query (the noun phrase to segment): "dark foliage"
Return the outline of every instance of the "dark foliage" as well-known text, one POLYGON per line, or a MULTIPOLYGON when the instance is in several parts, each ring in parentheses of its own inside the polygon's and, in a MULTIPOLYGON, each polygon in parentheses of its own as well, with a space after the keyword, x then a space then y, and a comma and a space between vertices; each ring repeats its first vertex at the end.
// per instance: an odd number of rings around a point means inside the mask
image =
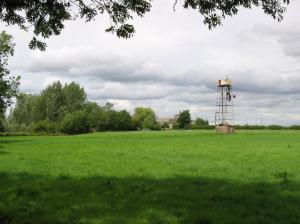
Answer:
POLYGON ((134 14, 143 17, 150 9, 151 6, 148 0, 124 0, 120 1, 116 0, 109 1, 99 0, 28 0, 0 0, 0 20, 8 25, 15 25, 24 30, 28 30, 29 27, 33 27, 34 36, 29 45, 32 50, 38 48, 41 50, 46 50, 46 44, 35 37, 40 36, 43 38, 48 38, 53 35, 59 35, 63 29, 65 21, 74 20, 78 18, 83 18, 87 22, 92 21, 98 14, 107 14, 110 18, 111 26, 105 30, 107 31, 116 33, 118 37, 127 38, 131 37, 135 31, 133 26, 127 23, 128 20, 132 18, 134 14))
POLYGON ((39 133, 55 133, 59 131, 57 126, 58 126, 57 124, 53 122, 49 122, 48 120, 41 120, 43 121, 38 121, 34 123, 33 130, 34 132, 39 133))
POLYGON ((289 127, 289 129, 294 130, 300 130, 300 125, 293 125, 289 127))
POLYGON ((235 125, 235 129, 250 130, 260 130, 267 129, 267 126, 255 125, 251 125, 245 124, 247 125, 235 125))
POLYGON ((202 1, 196 0, 184 0, 184 8, 191 8, 196 10, 200 12, 204 17, 204 24, 208 25, 210 29, 214 27, 222 24, 222 20, 227 16, 232 16, 237 14, 240 7, 246 8, 250 9, 254 7, 261 7, 266 14, 271 15, 275 19, 279 21, 283 20, 283 14, 285 10, 284 4, 288 4, 290 0, 239 0, 235 1, 215 0, 211 1, 207 0, 202 1))
POLYGON ((63 133, 70 134, 77 134, 86 133, 90 132, 90 127, 89 122, 83 111, 76 111, 78 112, 69 113, 65 116, 61 123, 61 130, 63 133))
POLYGON ((195 124, 198 126, 205 126, 209 125, 209 124, 208 120, 205 120, 201 118, 197 118, 195 121, 195 124))
POLYGON ((251 125, 245 124, 247 125, 235 125, 236 130, 237 129, 246 130, 300 130, 300 125, 285 126, 275 125, 264 126, 260 125, 251 125))
POLYGON ((176 122, 176 128, 181 129, 189 129, 191 124, 191 115, 189 111, 190 110, 185 110, 181 112, 180 111, 179 116, 176 122))
POLYGON ((40 93, 35 95, 22 93, 18 95, 16 104, 5 123, 5 130, 9 132, 25 132, 46 133, 57 133, 61 131, 68 134, 72 134, 85 133, 91 131, 125 131, 134 130, 131 114, 125 110, 117 111, 113 109, 113 104, 108 103, 103 106, 87 101, 84 89, 74 82, 63 85, 59 82, 54 82, 40 93))
POLYGON ((200 126, 193 124, 191 125, 191 129, 196 130, 214 130, 215 128, 215 126, 213 125, 202 125, 200 126))
POLYGON ((0 33, 0 111, 1 117, 3 113, 4 113, 6 108, 11 105, 12 101, 12 98, 18 93, 18 89, 20 77, 16 77, 12 76, 8 77, 10 73, 8 69, 6 67, 8 63, 8 58, 14 54, 14 44, 12 41, 12 36, 9 35, 4 31, 0 33))
POLYGON ((280 130, 285 128, 279 125, 271 125, 267 127, 269 128, 267 129, 272 130, 280 130))

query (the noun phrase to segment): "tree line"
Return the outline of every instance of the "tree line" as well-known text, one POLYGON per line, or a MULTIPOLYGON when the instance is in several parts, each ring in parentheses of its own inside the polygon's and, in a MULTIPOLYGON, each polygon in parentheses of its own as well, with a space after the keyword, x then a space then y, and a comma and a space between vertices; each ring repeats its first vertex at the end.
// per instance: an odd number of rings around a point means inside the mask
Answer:
POLYGON ((84 133, 92 131, 117 131, 134 130, 140 127, 154 129, 155 116, 154 112, 148 108, 137 108, 133 117, 127 110, 116 111, 111 103, 101 106, 94 102, 88 101, 84 89, 78 84, 73 82, 63 85, 58 81, 51 84, 38 94, 28 94, 24 93, 20 94, 16 97, 16 102, 15 107, 11 110, 4 127, 8 131, 22 131, 45 132, 53 133, 60 132, 69 134, 84 133))
MULTIPOLYGON (((155 113, 150 107, 136 107, 132 116, 127 110, 116 110, 113 104, 109 103, 102 105, 87 100, 87 95, 83 87, 74 82, 68 83, 63 85, 58 81, 52 83, 39 93, 35 94, 20 93, 16 97, 16 101, 15 105, 10 111, 9 115, 2 124, 2 131, 13 132, 63 133, 70 134, 74 134, 85 133, 93 131, 119 131, 142 130, 155 130, 170 129, 164 124, 157 123, 157 118, 155 113)), ((174 129, 187 129, 191 128, 191 113, 187 110, 180 112, 177 120, 174 129)), ((198 118, 195 123, 197 125, 208 125, 208 121, 198 118)))
MULTIPOLYGON (((62 85, 60 82, 54 82, 38 94, 33 94, 19 93, 18 88, 20 81, 20 76, 12 76, 7 68, 8 58, 14 54, 14 44, 12 41, 12 36, 3 31, 0 34, 0 132, 26 132, 49 133, 63 133, 70 134, 85 133, 93 131, 118 131, 141 130, 155 130, 170 129, 170 124, 166 123, 158 123, 156 117, 155 113, 151 108, 145 107, 136 107, 132 116, 127 110, 115 110, 113 105, 109 103, 102 105, 87 100, 87 96, 83 88, 79 84, 73 82, 62 85), (5 116, 6 109, 11 106, 13 97, 17 97, 15 107, 12 108, 8 117, 5 116)), ((198 117, 193 123, 188 109, 180 112, 171 128, 174 129, 213 129, 214 125, 209 125, 208 121, 198 117)), ((300 127, 296 125, 288 127, 273 125, 268 126, 248 125, 237 125, 236 128, 249 130, 266 129, 274 130, 287 129, 299 130, 300 127)))
MULTIPOLYGON (((19 93, 18 89, 20 82, 20 76, 12 76, 7 68, 8 58, 14 54, 14 44, 11 36, 4 31, 0 33, 0 132, 15 132, 61 133, 71 134, 84 133, 94 131, 118 131, 141 130, 159 130, 169 128, 169 124, 161 124, 157 122, 155 113, 151 108, 145 107, 136 107, 132 116, 127 110, 115 110, 113 105, 109 103, 102 105, 87 100, 87 95, 84 89, 78 84, 73 82, 62 85, 59 81, 51 84, 46 88, 37 94, 33 94, 19 93), (14 96, 16 100, 15 106, 11 109, 8 117, 5 116, 6 109, 11 106, 14 96)), ((180 113, 176 123, 173 128, 180 129, 185 129, 190 128, 191 122, 191 116, 188 110, 180 113)), ((198 120, 198 125, 205 120, 198 120)))

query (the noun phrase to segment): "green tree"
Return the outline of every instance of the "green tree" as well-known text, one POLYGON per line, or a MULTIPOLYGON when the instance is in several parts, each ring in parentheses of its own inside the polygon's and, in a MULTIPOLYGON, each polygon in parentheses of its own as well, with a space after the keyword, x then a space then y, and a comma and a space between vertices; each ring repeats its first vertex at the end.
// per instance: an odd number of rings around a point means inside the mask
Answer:
POLYGON ((150 108, 144 107, 136 107, 135 110, 133 117, 133 123, 136 128, 136 129, 140 130, 141 129, 156 129, 157 125, 156 118, 154 111, 150 108))
POLYGON ((17 95, 20 77, 15 77, 13 76, 7 77, 10 73, 8 69, 6 67, 8 63, 8 60, 9 56, 13 56, 14 52, 14 45, 12 41, 12 36, 8 35, 6 32, 2 31, 0 34, 0 108, 1 118, 3 119, 6 108, 11 105, 12 101, 12 98, 17 95))
MULTIPOLYGON (((57 81, 48 86, 46 89, 42 91, 41 96, 41 106, 44 106, 45 111, 46 115, 46 119, 52 122, 57 122, 61 120, 64 116, 65 113, 64 108, 65 102, 65 98, 62 87, 61 82, 57 81)), ((44 108, 39 108, 42 109, 44 108)))
POLYGON ((122 131, 131 130, 132 128, 132 118, 129 112, 125 110, 120 110, 122 111, 118 111, 115 113, 116 119, 116 121, 118 125, 118 130, 122 131))
POLYGON ((103 124, 105 119, 104 114, 105 113, 103 107, 100 107, 97 103, 93 102, 86 102, 84 105, 83 110, 89 122, 91 128, 95 130, 101 130, 100 125, 102 128, 101 124, 103 124))
POLYGON ((115 112, 113 108, 115 106, 111 103, 107 102, 104 107, 103 105, 101 108, 102 109, 98 117, 98 130, 101 131, 105 131, 109 130, 112 131, 117 129, 117 127, 115 119, 115 112))
POLYGON ((107 102, 103 108, 105 111, 109 111, 113 110, 114 106, 112 103, 108 102, 107 102))
POLYGON ((114 131, 118 130, 118 121, 117 112, 112 109, 110 110, 105 112, 105 124, 104 129, 110 131, 114 131))
POLYGON ((191 123, 191 115, 189 111, 190 110, 185 110, 181 112, 180 111, 179 116, 176 122, 176 126, 181 129, 184 129, 189 128, 189 127, 191 123))
POLYGON ((160 127, 161 129, 166 130, 164 129, 169 129, 170 127, 171 126, 167 123, 165 122, 161 124, 160 127))
MULTIPOLYGON (((59 35, 64 27, 64 22, 74 20, 78 18, 83 18, 87 22, 92 21, 98 14, 106 14, 110 18, 111 26, 106 29, 107 32, 116 33, 117 37, 127 38, 131 37, 135 31, 134 26, 127 22, 133 18, 133 14, 142 17, 151 9, 150 0, 112 0, 108 1, 104 0, 37 0, 2 0, 0 3, 0 21, 9 25, 15 25, 24 30, 28 30, 28 27, 33 27, 34 36, 29 45, 33 49, 38 48, 45 51, 46 44, 37 39, 37 37, 48 38, 53 35, 59 35)), ((256 7, 262 8, 265 13, 272 16, 276 20, 281 21, 285 11, 285 7, 289 2, 289 0, 241 0, 237 1, 219 0, 182 0, 183 8, 196 10, 202 15, 204 24, 211 28, 220 25, 225 17, 236 15, 241 7, 250 9, 256 7)), ((170 0, 174 2, 174 11, 178 0, 170 0)))
POLYGON ((76 111, 83 110, 84 105, 86 101, 86 94, 83 88, 79 85, 74 82, 66 83, 63 87, 59 80, 49 85, 46 89, 41 92, 40 97, 35 108, 36 108, 36 115, 41 117, 36 120, 41 120, 46 119, 52 122, 59 122, 67 113, 71 113, 76 111))
POLYGON ((33 131, 39 133, 56 133, 58 130, 58 124, 54 122, 50 122, 47 120, 39 120, 41 121, 36 121, 33 126, 33 131))
POLYGON ((20 132, 25 132, 33 130, 38 132, 43 130, 43 132, 49 132, 50 128, 49 127, 55 125, 50 123, 50 122, 46 120, 46 113, 44 101, 42 101, 42 97, 38 94, 36 95, 21 93, 16 98, 16 102, 14 108, 11 109, 10 114, 6 122, 6 127, 9 131, 20 132))
POLYGON ((156 121, 155 116, 153 119, 153 116, 149 116, 145 117, 145 118, 142 124, 142 128, 146 130, 159 130, 161 129, 159 125, 156 121))
POLYGON ((35 121, 35 117, 34 117, 37 100, 38 96, 30 94, 22 93, 16 97, 16 103, 13 111, 11 116, 12 122, 16 123, 17 124, 22 124, 29 125, 33 122, 35 121))
POLYGON ((66 83, 62 89, 64 97, 64 109, 66 113, 82 110, 84 105, 86 101, 86 94, 83 87, 80 87, 80 85, 74 82, 70 82, 72 83, 66 83))
POLYGON ((106 103, 104 106, 100 106, 96 103, 86 101, 86 94, 83 89, 77 84, 73 82, 62 87, 61 82, 55 82, 51 84, 39 94, 34 95, 22 93, 17 96, 15 106, 11 111, 8 121, 5 123, 7 130, 14 131, 23 131, 32 130, 36 132, 45 132, 50 133, 57 132, 59 128, 59 124, 63 125, 63 131, 66 133, 74 133, 81 132, 85 130, 75 126, 83 124, 81 122, 88 121, 88 129, 103 131, 132 130, 132 119, 130 113, 125 110, 118 111, 114 110, 114 105, 110 103, 106 103), (80 117, 85 116, 84 121, 80 117))
POLYGON ((86 133, 90 131, 90 127, 89 122, 86 116, 83 111, 75 111, 77 112, 69 113, 64 117, 64 118, 61 123, 61 130, 63 133, 70 134, 75 134, 86 133))
POLYGON ((106 104, 103 108, 102 106, 102 111, 99 115, 98 118, 100 119, 99 126, 98 130, 103 131, 114 131, 131 130, 132 128, 132 120, 130 114, 130 113, 125 110, 118 111, 114 110, 114 106, 110 103, 106 103, 106 104))
POLYGON ((47 119, 49 116, 47 115, 48 109, 47 110, 46 105, 45 96, 41 94, 37 94, 39 95, 36 95, 36 98, 32 105, 33 109, 33 120, 35 121, 39 121, 47 119))
POLYGON ((195 121, 195 124, 198 126, 205 126, 209 125, 209 124, 208 120, 205 120, 201 118, 197 118, 195 121))

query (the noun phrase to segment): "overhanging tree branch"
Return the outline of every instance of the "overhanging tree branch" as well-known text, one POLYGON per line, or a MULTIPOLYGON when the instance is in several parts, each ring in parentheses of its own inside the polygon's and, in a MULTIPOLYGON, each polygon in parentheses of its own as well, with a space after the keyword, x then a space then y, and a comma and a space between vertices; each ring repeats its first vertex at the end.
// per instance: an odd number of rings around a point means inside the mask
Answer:
MULTIPOLYGON (((34 36, 29 45, 33 49, 37 48, 42 50, 46 50, 46 44, 39 40, 38 37, 45 39, 53 35, 59 35, 64 27, 64 22, 70 20, 75 20, 79 17, 85 19, 86 23, 92 20, 99 14, 107 14, 110 20, 110 27, 105 30, 111 32, 122 38, 128 38, 132 36, 135 31, 134 27, 127 22, 132 19, 134 14, 143 17, 151 8, 151 0, 0 0, 0 21, 8 25, 15 25, 24 30, 31 26, 33 27, 34 36)), ((182 8, 197 10, 203 17, 203 22, 210 29, 222 24, 222 20, 229 16, 236 15, 241 7, 246 8, 261 7, 266 14, 279 21, 282 20, 286 5, 289 4, 289 0, 181 0, 182 8)), ((174 2, 173 9, 175 10, 179 0, 170 0, 174 2)))

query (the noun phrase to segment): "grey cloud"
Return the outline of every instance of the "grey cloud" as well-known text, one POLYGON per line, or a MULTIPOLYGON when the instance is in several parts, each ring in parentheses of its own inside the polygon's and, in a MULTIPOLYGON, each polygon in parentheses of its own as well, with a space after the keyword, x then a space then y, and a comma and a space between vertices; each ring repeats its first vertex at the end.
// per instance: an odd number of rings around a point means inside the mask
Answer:
POLYGON ((298 42, 290 43, 285 46, 284 45, 284 50, 287 55, 289 56, 296 57, 300 57, 300 38, 299 36, 299 40, 298 42))
POLYGON ((295 23, 297 24, 293 24, 293 26, 287 26, 283 28, 275 25, 272 26, 268 25, 258 24, 254 26, 253 31, 256 33, 263 34, 261 35, 267 36, 271 38, 275 38, 281 42, 282 43, 291 43, 298 42, 300 37, 300 31, 297 29, 295 29, 295 26, 299 25, 300 27, 300 23, 299 21, 295 23))
POLYGON ((284 53, 288 56, 295 57, 300 57, 300 30, 295 28, 300 26, 300 22, 298 21, 289 26, 284 27, 286 28, 281 28, 277 26, 260 25, 256 25, 253 30, 256 33, 260 34, 265 37, 272 38, 270 39, 275 39, 279 44, 283 46, 282 49, 284 53))
POLYGON ((174 90, 171 88, 166 88, 165 86, 157 85, 138 85, 130 84, 130 86, 118 83, 119 84, 113 83, 107 83, 101 88, 96 88, 90 89, 89 88, 88 93, 91 99, 116 99, 123 100, 121 99, 132 100, 146 100, 161 99, 172 93, 174 90))
POLYGON ((64 82, 75 81, 84 86, 90 100, 96 101, 102 104, 110 100, 119 109, 126 109, 132 112, 135 106, 151 106, 161 118, 171 116, 181 110, 190 109, 193 116, 201 116, 213 123, 215 107, 216 87, 216 80, 228 75, 233 81, 233 89, 238 98, 234 102, 237 122, 244 123, 259 123, 262 115, 267 124, 276 123, 288 124, 300 122, 300 63, 299 59, 300 21, 298 10, 286 15, 288 22, 279 24, 265 18, 251 10, 251 16, 244 10, 239 16, 225 21, 225 25, 213 31, 208 31, 199 23, 198 14, 187 14, 179 11, 175 13, 171 10, 159 7, 140 22, 136 20, 137 35, 131 40, 121 40, 104 33, 99 27, 103 23, 98 20, 88 25, 76 24, 69 26, 62 35, 49 41, 49 46, 46 52, 31 51, 17 47, 28 43, 19 32, 13 32, 17 46, 16 53, 10 64, 12 73, 22 74, 21 90, 28 92, 37 92, 56 79, 64 82))
MULTIPOLYGON (((64 55, 60 50, 57 54, 53 51, 45 57, 35 57, 29 65, 25 66, 25 71, 38 74, 46 71, 55 75, 74 77, 84 77, 89 79, 92 83, 96 83, 100 80, 104 81, 120 83, 165 83, 166 85, 183 86, 187 88, 191 88, 195 91, 201 93, 205 92, 207 93, 215 91, 216 87, 216 80, 223 77, 218 76, 212 72, 213 68, 204 65, 203 70, 186 70, 178 71, 168 64, 164 66, 161 64, 139 60, 140 61, 130 60, 118 55, 89 55, 88 53, 80 54, 75 52, 69 56, 68 50, 64 55), (58 57, 55 55, 61 55, 58 57)), ((281 74, 275 71, 261 71, 253 70, 239 71, 232 71, 230 78, 234 79, 234 87, 236 91, 243 92, 266 93, 299 93, 300 77, 296 74, 281 74), (262 80, 261 77, 269 77, 266 79, 262 80)))
POLYGON ((246 72, 241 72, 235 76, 234 83, 234 89, 239 92, 258 93, 262 94, 265 93, 275 94, 277 98, 276 94, 300 94, 300 88, 299 90, 300 81, 300 77, 297 73, 293 73, 287 74, 274 71, 265 72, 253 71, 244 71, 246 72))

